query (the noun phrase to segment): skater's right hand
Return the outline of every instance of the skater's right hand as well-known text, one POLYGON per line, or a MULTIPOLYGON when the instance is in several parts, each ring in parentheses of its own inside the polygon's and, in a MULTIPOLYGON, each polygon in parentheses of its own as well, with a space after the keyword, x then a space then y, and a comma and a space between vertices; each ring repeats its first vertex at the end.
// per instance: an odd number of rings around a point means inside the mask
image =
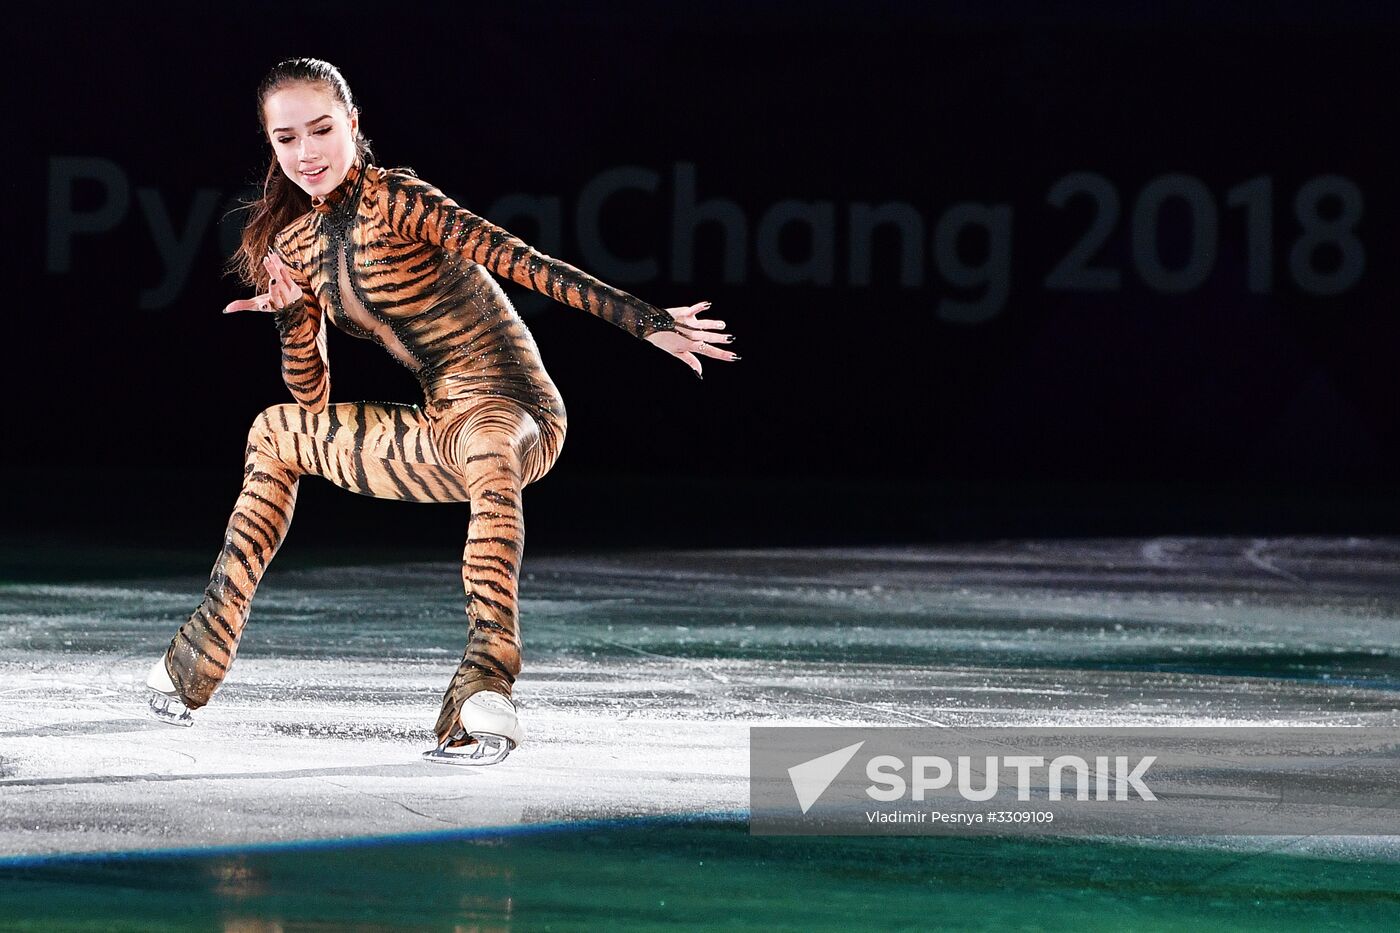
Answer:
POLYGON ((262 261, 270 279, 268 291, 253 298, 237 300, 230 303, 223 309, 225 314, 246 310, 270 312, 286 307, 301 297, 301 289, 294 281, 288 268, 274 250, 270 250, 262 261))

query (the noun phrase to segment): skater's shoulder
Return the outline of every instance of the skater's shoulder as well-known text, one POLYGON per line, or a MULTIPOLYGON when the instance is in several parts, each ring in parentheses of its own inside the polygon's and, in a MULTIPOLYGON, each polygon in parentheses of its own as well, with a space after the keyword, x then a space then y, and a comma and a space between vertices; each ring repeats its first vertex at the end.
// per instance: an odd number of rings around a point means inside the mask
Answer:
POLYGON ((368 174, 372 180, 392 198, 400 194, 411 195, 418 199, 427 196, 435 201, 448 200, 442 190, 419 175, 416 170, 408 166, 384 167, 372 166, 368 174))
POLYGON ((416 173, 409 167, 389 167, 372 164, 366 166, 364 177, 364 187, 368 197, 372 200, 392 199, 393 194, 401 190, 406 180, 410 181, 416 177, 416 173))
POLYGON ((370 165, 367 172, 367 176, 371 181, 382 182, 402 183, 406 181, 421 181, 416 171, 411 166, 384 166, 370 165))
POLYGON ((410 217, 416 225, 443 210, 457 209, 461 206, 440 188, 419 175, 416 170, 408 166, 383 167, 372 166, 366 174, 370 198, 380 207, 381 215, 393 228, 402 232, 402 226, 410 217))

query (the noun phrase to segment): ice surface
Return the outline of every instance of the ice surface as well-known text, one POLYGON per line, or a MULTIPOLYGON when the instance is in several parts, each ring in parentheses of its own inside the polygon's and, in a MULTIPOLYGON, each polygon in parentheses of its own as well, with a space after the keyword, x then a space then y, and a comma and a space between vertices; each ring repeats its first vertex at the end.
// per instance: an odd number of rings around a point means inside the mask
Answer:
MULTIPOLYGON (((205 579, 162 576, 70 584, 13 582, 0 585, 0 856, 234 844, 641 814, 746 810, 749 725, 1180 725, 1297 724, 1400 725, 1400 542, 1385 540, 1160 540, 1052 541, 893 548, 749 550, 526 557, 521 592, 525 668, 515 690, 529 736, 509 760, 488 769, 451 768, 422 761, 441 696, 466 641, 462 586, 456 562, 296 570, 272 568, 260 587, 234 670, 191 729, 175 729, 144 717, 144 675, 198 601, 205 579)), ((1388 839, 1273 840, 1269 846, 1395 854, 1388 839)))

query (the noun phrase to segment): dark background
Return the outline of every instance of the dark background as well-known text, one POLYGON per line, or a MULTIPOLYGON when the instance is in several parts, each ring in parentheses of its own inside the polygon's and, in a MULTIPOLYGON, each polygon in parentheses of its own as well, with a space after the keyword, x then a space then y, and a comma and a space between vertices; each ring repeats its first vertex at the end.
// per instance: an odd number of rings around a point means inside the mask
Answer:
MULTIPOLYGON (((406 165, 479 213, 509 194, 558 198, 563 226, 554 238, 531 220, 491 217, 539 248, 663 308, 710 299, 744 359, 706 362, 703 382, 666 354, 588 315, 506 283, 569 407, 569 436, 558 465, 526 494, 530 548, 891 542, 1033 535, 1393 533, 1400 529, 1400 406, 1397 402, 1397 17, 1382 4, 897 4, 710 2, 687 11, 651 4, 261 4, 203 8, 20 7, 9 49, 8 317, 3 535, 13 543, 48 537, 215 549, 239 486, 246 429, 262 407, 286 401, 275 331, 266 317, 218 313, 246 290, 220 271, 240 221, 230 211, 268 163, 252 94, 277 59, 309 54, 339 66, 356 94, 377 165, 406 165), (574 224, 580 193, 602 174, 626 166, 657 174, 656 191, 626 190, 605 202, 598 237, 618 258, 656 261, 659 274, 642 282, 607 277, 585 260, 574 224), (694 172, 697 199, 732 201, 747 228, 740 269, 726 269, 721 227, 696 226, 690 275, 673 262, 678 171, 694 172), (867 281, 851 259, 853 206, 899 202, 923 229, 911 255, 892 226, 877 232, 867 281), (795 200, 833 223, 781 225, 761 244, 763 221, 795 200), (1009 218, 999 234, 976 223, 935 243, 963 205, 1009 218), (1079 172, 1094 175, 1101 194, 1051 195, 1079 172), (85 233, 65 219, 115 205, 112 216, 85 233), (161 243, 190 249, 184 271, 172 274, 161 243), (1051 275, 1077 249, 1089 249, 1077 274, 1051 275), (955 320, 955 301, 982 309, 980 321, 955 320), (1192 219, 1215 217, 1214 246, 1192 219)), ((303 483, 291 546, 456 554, 465 538, 467 508, 368 500, 313 479, 303 483)), ((332 400, 420 401, 416 381, 380 348, 331 331, 332 400)))

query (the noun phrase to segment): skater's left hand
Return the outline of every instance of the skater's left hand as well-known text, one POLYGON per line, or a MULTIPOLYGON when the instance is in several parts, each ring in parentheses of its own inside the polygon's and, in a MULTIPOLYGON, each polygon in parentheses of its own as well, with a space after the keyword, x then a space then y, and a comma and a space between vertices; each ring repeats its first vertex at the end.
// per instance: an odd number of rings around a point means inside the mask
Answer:
POLYGON ((253 310, 263 312, 274 312, 286 307, 302 296, 301 290, 293 278, 290 270, 275 250, 270 249, 263 261, 264 269, 269 277, 268 291, 249 299, 237 300, 228 304, 224 310, 225 314, 245 310, 253 310))
POLYGON ((693 369, 696 375, 702 378, 701 365, 695 353, 726 361, 736 360, 740 358, 736 353, 718 348, 713 344, 733 342, 734 337, 722 331, 725 322, 718 320, 702 320, 698 318, 699 313, 708 309, 712 303, 705 301, 691 306, 664 309, 675 318, 677 330, 673 331, 657 331, 644 339, 665 350, 680 359, 693 369))

